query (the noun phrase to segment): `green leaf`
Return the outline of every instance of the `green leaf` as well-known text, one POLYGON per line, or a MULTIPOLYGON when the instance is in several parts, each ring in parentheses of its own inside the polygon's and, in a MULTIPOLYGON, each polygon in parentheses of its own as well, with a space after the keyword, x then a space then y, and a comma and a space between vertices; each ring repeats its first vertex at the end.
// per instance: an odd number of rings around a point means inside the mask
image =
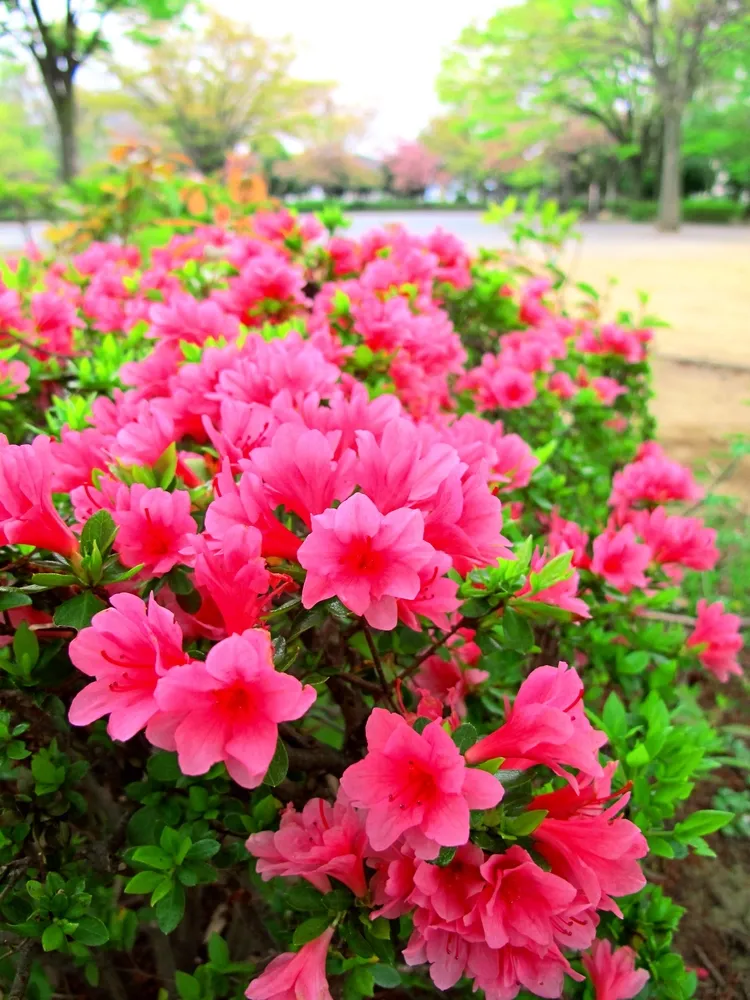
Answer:
POLYGON ((276 749, 274 755, 264 778, 263 783, 272 787, 278 786, 286 777, 288 770, 289 763, 287 750, 280 736, 277 741, 276 749))
POLYGON ((414 722, 412 728, 416 733, 421 734, 426 728, 432 720, 428 718, 424 717, 418 717, 414 722))
MULTIPOLYGON (((179 856, 183 848, 183 838, 179 832, 169 826, 165 826, 161 831, 159 843, 160 847, 172 858, 182 860, 179 856)), ((185 852, 189 849, 190 841, 184 848, 185 852)))
POLYGON ((648 750, 643 743, 638 743, 626 756, 625 760, 628 765, 632 767, 640 767, 650 762, 650 758, 648 750))
POLYGON ((729 823, 735 817, 732 812, 717 810, 700 810, 675 826, 674 834, 680 841, 685 842, 695 837, 702 837, 718 831, 729 823))
POLYGON ((185 904, 185 893, 182 885, 175 883, 172 888, 171 892, 157 903, 154 909, 159 928, 166 934, 171 933, 179 924, 184 914, 185 904))
POLYGON ((80 630, 89 626, 94 615, 105 609, 107 605, 94 594, 87 590, 59 606, 54 613, 54 623, 61 627, 71 627, 80 630))
POLYGON ((225 940, 219 934, 214 933, 209 940, 208 945, 208 954, 211 964, 220 972, 230 964, 230 955, 229 948, 225 940))
POLYGON ((169 752, 159 752, 150 757, 146 764, 146 769, 149 777, 156 780, 169 784, 173 784, 181 775, 178 764, 177 754, 169 752))
POLYGON ((330 612, 326 602, 320 602, 309 610, 298 616, 293 625, 292 631, 288 637, 288 642, 290 642, 304 632, 312 628, 320 626, 329 616, 330 612))
POLYGON ((507 824, 507 828, 514 836, 527 836, 535 830, 542 822, 547 814, 547 810, 529 810, 509 820, 507 824))
POLYGON ((68 586, 78 582, 78 578, 74 574, 54 573, 37 573, 32 575, 31 581, 34 585, 48 588, 52 588, 62 586, 68 586))
POLYGON ((173 867, 173 860, 162 848, 155 845, 147 845, 136 849, 133 855, 133 859, 136 863, 147 865, 153 868, 164 871, 169 870, 173 867))
POLYGON ((395 988, 401 984, 401 976, 399 972, 392 967, 380 963, 371 967, 371 971, 375 984, 384 988, 395 988))
POLYGON ((13 640, 13 651, 15 660, 23 669, 25 674, 29 674, 39 658, 39 644, 35 634, 30 629, 26 621, 22 621, 16 631, 13 640))
POLYGON ((446 866, 451 863, 457 851, 457 847, 446 847, 444 846, 440 848, 438 856, 431 863, 441 867, 446 866))
POLYGON ((218 841, 214 839, 207 838, 194 842, 186 853, 186 860, 207 860, 213 857, 222 848, 218 841))
POLYGON ((293 909, 301 911, 312 911, 319 910, 324 904, 324 898, 322 894, 310 884, 305 882, 300 882, 299 884, 291 886, 286 895, 286 900, 293 909))
POLYGON ((459 726, 450 736, 460 752, 463 753, 477 742, 478 738, 478 734, 474 726, 469 723, 466 723, 459 726))
POLYGON ((615 743, 625 738, 628 730, 626 710, 621 700, 615 692, 611 692, 608 697, 602 713, 602 719, 608 736, 611 742, 615 743))
POLYGON ((573 571, 571 567, 572 551, 566 550, 545 564, 539 572, 530 573, 531 594, 535 595, 550 588, 556 584, 569 579, 572 575, 573 571))
POLYGON ((166 897, 172 890, 174 882, 171 876, 167 875, 163 875, 152 893, 150 901, 150 906, 155 907, 157 903, 166 897))
POLYGON ((514 651, 525 652, 529 651, 534 643, 533 631, 527 620, 519 615, 511 608, 507 606, 501 618, 504 644, 514 651))
POLYGON ((363 966, 356 966, 349 974, 346 980, 344 995, 346 1000, 352 1000, 361 996, 372 997, 374 994, 374 975, 370 968, 363 966))
POLYGON ((317 938, 326 931, 330 924, 330 920, 327 914, 319 916, 314 916, 306 920, 295 929, 293 937, 293 946, 301 946, 317 938))
POLYGON ((41 940, 43 951, 48 952, 59 950, 64 945, 65 939, 65 935, 61 927, 56 924, 52 924, 44 929, 41 940))
POLYGON ((28 594, 22 592, 10 590, 0 590, 0 611, 10 610, 19 607, 31 605, 32 601, 28 594))
POLYGON ((98 511, 89 518, 84 525, 81 534, 81 551, 83 555, 89 555, 93 550, 95 542, 101 555, 105 556, 114 540, 117 531, 117 527, 109 511, 103 509, 98 511))
POLYGON ((76 929, 73 934, 74 939, 88 946, 97 946, 105 944, 109 939, 109 931, 103 922, 95 916, 84 916, 80 920, 76 929))
POLYGON ((175 972, 175 984, 180 1000, 200 1000, 201 994, 201 989, 200 984, 196 978, 185 972, 179 970, 175 972))
POLYGON ((163 875, 156 871, 143 871, 135 874, 128 882, 125 886, 124 891, 127 894, 150 894, 163 879, 163 875))

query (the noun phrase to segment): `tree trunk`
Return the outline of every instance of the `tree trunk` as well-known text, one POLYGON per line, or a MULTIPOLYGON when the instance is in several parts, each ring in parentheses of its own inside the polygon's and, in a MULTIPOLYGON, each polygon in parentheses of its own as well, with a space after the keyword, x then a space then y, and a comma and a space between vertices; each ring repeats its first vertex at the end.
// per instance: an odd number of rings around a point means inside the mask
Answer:
POLYGON ((681 218, 681 129, 682 109, 674 103, 666 103, 664 112, 661 178, 659 197, 659 205, 658 228, 663 231, 678 231, 681 218))
POLYGON ((63 182, 67 183, 75 177, 77 172, 77 157, 76 112, 74 94, 71 87, 64 95, 55 102, 54 107, 59 133, 60 163, 60 175, 63 182))

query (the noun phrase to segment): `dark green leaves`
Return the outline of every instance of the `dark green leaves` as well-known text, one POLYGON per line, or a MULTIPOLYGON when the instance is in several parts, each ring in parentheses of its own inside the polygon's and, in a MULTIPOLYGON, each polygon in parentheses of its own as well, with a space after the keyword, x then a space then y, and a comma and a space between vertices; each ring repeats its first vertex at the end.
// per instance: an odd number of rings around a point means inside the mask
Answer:
POLYGON ((101 555, 105 556, 113 542, 117 532, 117 526, 108 510, 99 510, 86 521, 82 530, 80 541, 81 553, 85 556, 92 553, 95 545, 101 555))
POLYGON ((463 753, 476 743, 479 735, 473 725, 466 723, 457 728, 450 736, 460 752, 463 753))
POLYGON ((107 607, 105 603, 90 591, 85 591, 59 606, 54 613, 54 624, 61 627, 68 627, 80 630, 90 625, 93 616, 107 607))
POLYGON ((264 778, 263 783, 272 787, 279 785, 285 778, 288 771, 289 761, 286 747, 280 736, 277 741, 276 749, 274 755, 264 778))

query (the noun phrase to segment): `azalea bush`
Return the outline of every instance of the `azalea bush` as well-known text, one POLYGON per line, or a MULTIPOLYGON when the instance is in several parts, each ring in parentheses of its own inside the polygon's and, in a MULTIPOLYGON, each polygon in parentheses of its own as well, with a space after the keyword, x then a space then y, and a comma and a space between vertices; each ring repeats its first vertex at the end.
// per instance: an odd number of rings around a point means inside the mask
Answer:
POLYGON ((277 211, 199 228, 155 248, 104 242, 47 261, 38 251, 3 265, 0 304, 0 647, 2 807, 0 826, 0 981, 11 1000, 57 996, 316 1000, 483 990, 489 1000, 527 996, 688 998, 697 981, 671 947, 681 912, 644 873, 644 864, 713 852, 704 838, 732 819, 725 810, 690 811, 694 782, 710 770, 721 741, 697 705, 739 670, 739 619, 683 584, 718 565, 715 535, 691 509, 701 496, 693 476, 655 444, 649 409, 648 328, 600 317, 595 297, 564 306, 562 274, 534 274, 497 252, 472 260, 458 240, 440 230, 424 240, 396 227, 348 240, 333 209, 321 221, 277 211))

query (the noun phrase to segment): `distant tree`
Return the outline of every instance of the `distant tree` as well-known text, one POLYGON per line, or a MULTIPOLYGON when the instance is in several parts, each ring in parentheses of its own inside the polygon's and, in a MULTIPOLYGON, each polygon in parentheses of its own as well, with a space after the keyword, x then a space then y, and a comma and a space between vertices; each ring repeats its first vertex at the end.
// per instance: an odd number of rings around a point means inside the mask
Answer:
POLYGON ((113 14, 121 14, 157 21, 174 19, 185 7, 189 0, 66 0, 64 7, 55 0, 0 0, 0 36, 8 37, 29 54, 38 68, 53 110, 59 135, 60 176, 67 182, 75 175, 77 168, 76 105, 76 77, 81 66, 108 47, 105 30, 113 14))
POLYGON ((440 171, 440 158, 421 142, 401 142, 391 154, 385 157, 385 164, 391 176, 391 186, 395 192, 411 196, 422 196, 426 188, 437 181, 440 171))
POLYGON ((41 96, 43 103, 44 95, 39 95, 39 86, 35 88, 25 68, 17 64, 0 62, 0 163, 0 178, 4 181, 20 181, 49 182, 55 177, 56 161, 53 147, 48 141, 48 123, 45 119, 46 107, 37 98, 41 96))
POLYGON ((660 226, 672 230, 679 224, 681 131, 687 108, 697 92, 717 77, 731 54, 750 52, 750 0, 593 0, 524 0, 500 10, 483 29, 467 28, 458 45, 445 60, 439 83, 440 97, 455 109, 462 109, 485 135, 499 134, 523 117, 544 116, 553 106, 576 118, 587 117, 605 128, 618 146, 618 157, 631 163, 639 177, 661 152, 660 226))
POLYGON ((110 66, 126 92, 139 100, 144 121, 165 130, 203 173, 213 173, 222 167, 227 154, 239 143, 247 143, 251 148, 270 139, 307 135, 325 109, 333 87, 329 82, 311 82, 298 79, 290 73, 295 54, 288 40, 263 39, 245 25, 211 12, 190 30, 169 26, 163 31, 159 46, 146 50, 144 64, 136 68, 115 63, 110 66))

